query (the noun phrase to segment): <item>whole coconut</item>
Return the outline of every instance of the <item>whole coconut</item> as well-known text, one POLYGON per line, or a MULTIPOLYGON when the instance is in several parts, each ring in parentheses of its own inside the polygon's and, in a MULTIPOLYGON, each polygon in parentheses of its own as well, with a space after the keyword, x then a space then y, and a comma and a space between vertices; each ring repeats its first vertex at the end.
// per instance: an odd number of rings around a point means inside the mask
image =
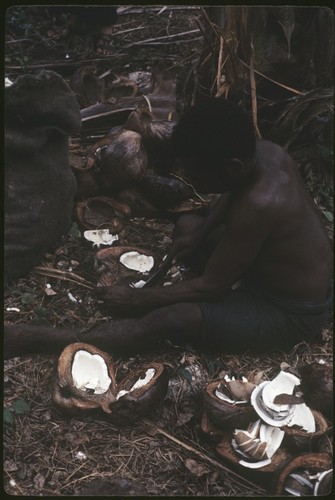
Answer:
POLYGON ((103 188, 108 188, 117 191, 134 185, 141 181, 147 168, 148 160, 146 151, 143 145, 141 135, 136 132, 127 130, 123 130, 118 133, 110 144, 100 151, 100 161, 99 165, 101 170, 100 174, 100 178, 103 188))

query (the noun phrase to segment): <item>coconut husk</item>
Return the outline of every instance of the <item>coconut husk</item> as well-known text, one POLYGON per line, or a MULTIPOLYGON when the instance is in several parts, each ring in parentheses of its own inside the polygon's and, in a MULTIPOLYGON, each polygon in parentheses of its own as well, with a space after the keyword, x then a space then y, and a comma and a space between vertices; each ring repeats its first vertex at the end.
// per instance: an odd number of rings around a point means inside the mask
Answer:
POLYGON ((161 209, 167 209, 172 208, 181 203, 186 201, 194 195, 194 191, 191 187, 180 180, 163 176, 149 175, 145 175, 139 185, 140 188, 151 203, 161 209))
POLYGON ((133 217, 144 217, 153 218, 158 216, 159 212, 158 208, 153 205, 147 198, 138 186, 134 186, 132 187, 121 191, 117 194, 117 198, 124 203, 125 203, 131 208, 131 212, 133 217))
POLYGON ((158 405, 165 396, 168 385, 168 377, 163 363, 155 362, 144 364, 131 372, 117 384, 115 376, 114 363, 110 355, 89 344, 79 342, 70 345, 65 348, 58 360, 52 396, 53 403, 60 411, 71 416, 92 410, 101 409, 113 423, 120 426, 129 425, 146 415, 158 405), (72 377, 72 367, 75 354, 82 350, 94 355, 99 355, 105 363, 111 382, 109 387, 104 393, 98 394, 94 390, 77 388, 72 377), (153 377, 147 383, 132 390, 133 385, 141 379, 145 379, 145 375, 148 369, 154 369, 153 377), (120 391, 130 391, 120 397, 120 391))
POLYGON ((271 457, 271 463, 263 467, 255 469, 248 469, 239 463, 241 459, 246 460, 242 456, 235 451, 231 443, 233 434, 229 433, 224 434, 222 439, 216 448, 217 453, 223 458, 229 461, 230 463, 238 465, 244 469, 242 470, 251 470, 256 473, 273 473, 283 461, 292 456, 287 449, 279 448, 275 454, 271 457))
POLYGON ((151 250, 135 246, 120 246, 116 247, 110 247, 98 251, 95 256, 95 269, 100 275, 97 286, 110 286, 117 283, 126 284, 143 279, 143 273, 130 269, 121 264, 120 259, 121 255, 128 252, 138 252, 138 253, 154 257, 154 263, 153 272, 158 266, 160 259, 156 252, 152 252, 151 250))
POLYGON ((249 402, 236 404, 224 401, 215 396, 215 391, 222 380, 218 379, 209 383, 206 387, 203 396, 203 404, 206 412, 211 423, 219 429, 226 430, 233 430, 237 428, 247 428, 250 422, 256 421, 258 417, 254 409, 249 402))
POLYGON ((281 463, 277 464, 277 469, 273 477, 272 486, 272 492, 276 495, 281 495, 285 493, 285 483, 289 475, 298 470, 308 470, 312 475, 329 469, 332 467, 332 457, 325 453, 305 453, 294 457, 289 458, 281 463))
POLYGON ((329 427, 326 420, 321 413, 315 410, 311 410, 313 414, 315 421, 316 431, 312 433, 304 431, 303 429, 298 429, 287 425, 282 428, 285 433, 285 442, 295 450, 304 451, 317 451, 318 445, 322 436, 326 433, 329 427))
POLYGON ((111 197, 104 197, 96 197, 90 198, 77 202, 75 206, 75 212, 77 220, 80 226, 85 229, 109 229, 114 234, 120 231, 123 225, 122 219, 128 218, 131 213, 130 207, 126 204, 111 197))
POLYGON ((87 65, 79 68, 73 75, 70 81, 70 85, 76 95, 78 101, 81 108, 85 108, 92 105, 102 101, 104 93, 104 84, 103 80, 99 79, 96 74, 98 69, 92 65, 87 65))

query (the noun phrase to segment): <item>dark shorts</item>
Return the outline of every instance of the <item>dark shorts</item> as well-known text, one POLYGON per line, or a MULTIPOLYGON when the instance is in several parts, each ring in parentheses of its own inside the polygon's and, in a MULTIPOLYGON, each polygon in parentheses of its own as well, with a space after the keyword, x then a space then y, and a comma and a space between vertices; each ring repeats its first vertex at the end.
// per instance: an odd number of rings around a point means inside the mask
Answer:
POLYGON ((316 339, 329 319, 329 314, 332 302, 332 291, 330 291, 325 302, 319 304, 296 302, 281 299, 264 293, 257 289, 241 285, 243 286, 229 292, 221 303, 199 303, 203 317, 201 340, 202 348, 216 349, 225 352, 232 352, 251 351, 262 352, 277 349, 286 350, 303 341, 310 342, 316 339))

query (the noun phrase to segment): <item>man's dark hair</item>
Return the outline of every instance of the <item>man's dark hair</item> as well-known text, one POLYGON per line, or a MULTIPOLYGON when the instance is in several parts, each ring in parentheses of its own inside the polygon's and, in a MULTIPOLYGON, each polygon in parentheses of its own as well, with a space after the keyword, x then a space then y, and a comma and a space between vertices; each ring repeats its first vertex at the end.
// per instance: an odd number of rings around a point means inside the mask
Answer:
POLYGON ((189 109, 180 119, 174 129, 171 140, 172 146, 177 157, 182 158, 194 158, 197 164, 201 164, 213 169, 220 168, 223 161, 233 158, 249 158, 253 156, 256 144, 254 129, 251 119, 243 110, 233 103, 222 98, 212 98, 189 109))

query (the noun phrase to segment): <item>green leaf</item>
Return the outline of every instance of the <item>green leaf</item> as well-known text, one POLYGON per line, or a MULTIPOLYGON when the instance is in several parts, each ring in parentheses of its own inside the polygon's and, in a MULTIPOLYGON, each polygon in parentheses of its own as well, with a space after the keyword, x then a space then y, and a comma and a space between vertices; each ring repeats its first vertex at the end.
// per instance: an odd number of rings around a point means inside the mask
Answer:
POLYGON ((32 303, 34 299, 34 295, 32 293, 26 292, 28 293, 23 293, 21 297, 21 303, 24 304, 28 304, 32 303))
POLYGON ((15 414, 20 415, 26 414, 30 409, 29 405, 23 400, 21 399, 17 399, 12 405, 15 414))
POLYGON ((44 307, 39 307, 35 309, 35 312, 38 317, 41 317, 46 316, 47 312, 48 314, 48 309, 44 307))
POLYGON ((331 212, 327 211, 323 211, 323 212, 325 216, 329 222, 333 222, 333 214, 331 212))
POLYGON ((73 237, 81 238, 81 233, 79 229, 78 224, 75 222, 74 222, 71 227, 70 231, 70 235, 73 237))
POLYGON ((189 370, 188 370, 185 368, 181 368, 181 373, 184 378, 189 382, 193 381, 192 380, 192 375, 189 370))

